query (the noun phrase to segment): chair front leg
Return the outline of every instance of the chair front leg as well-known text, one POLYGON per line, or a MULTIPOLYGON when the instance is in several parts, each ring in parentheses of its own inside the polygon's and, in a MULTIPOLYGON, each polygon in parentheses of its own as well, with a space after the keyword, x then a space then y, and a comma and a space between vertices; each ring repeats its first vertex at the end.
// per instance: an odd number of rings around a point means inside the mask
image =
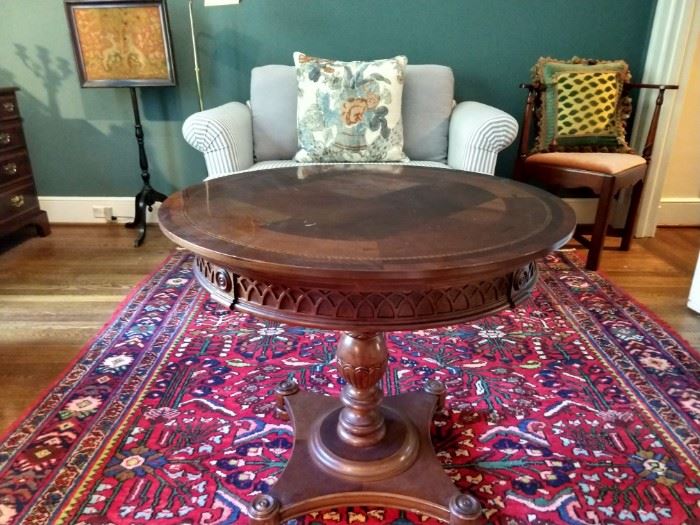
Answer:
POLYGON ((589 251, 586 263, 586 269, 594 271, 598 269, 602 250, 604 245, 612 208, 611 205, 613 199, 615 180, 611 177, 605 181, 601 190, 595 218, 589 251))
POLYGON ((625 223, 620 249, 625 251, 629 251, 635 226, 645 180, 642 179, 633 186, 631 196, 629 207, 625 223))

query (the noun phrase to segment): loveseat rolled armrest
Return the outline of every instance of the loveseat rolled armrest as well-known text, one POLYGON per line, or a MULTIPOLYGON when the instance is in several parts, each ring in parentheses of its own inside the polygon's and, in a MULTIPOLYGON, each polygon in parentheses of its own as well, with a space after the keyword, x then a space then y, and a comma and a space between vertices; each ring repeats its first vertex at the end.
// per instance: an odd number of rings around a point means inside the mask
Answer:
POLYGON ((447 163, 451 168, 485 174, 494 174, 498 153, 507 147, 515 140, 518 130, 518 123, 511 115, 496 108, 475 101, 467 101, 459 103, 454 109, 450 119, 448 142, 449 142, 447 163))
POLYGON ((182 130, 185 140, 196 149, 204 154, 207 170, 210 176, 227 174, 248 169, 253 165, 253 149, 252 118, 250 108, 245 104, 238 102, 230 102, 214 108, 196 113, 187 118, 183 124, 182 130))

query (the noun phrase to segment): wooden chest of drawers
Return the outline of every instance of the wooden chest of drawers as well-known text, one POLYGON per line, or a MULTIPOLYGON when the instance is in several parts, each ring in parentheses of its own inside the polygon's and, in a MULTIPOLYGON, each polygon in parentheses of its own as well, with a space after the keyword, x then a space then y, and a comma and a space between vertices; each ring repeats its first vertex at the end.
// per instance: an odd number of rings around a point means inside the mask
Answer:
POLYGON ((28 152, 23 133, 22 123, 16 98, 17 88, 0 88, 0 237, 29 224, 35 225, 40 236, 44 236, 50 234, 50 229, 46 213, 40 210, 28 152))

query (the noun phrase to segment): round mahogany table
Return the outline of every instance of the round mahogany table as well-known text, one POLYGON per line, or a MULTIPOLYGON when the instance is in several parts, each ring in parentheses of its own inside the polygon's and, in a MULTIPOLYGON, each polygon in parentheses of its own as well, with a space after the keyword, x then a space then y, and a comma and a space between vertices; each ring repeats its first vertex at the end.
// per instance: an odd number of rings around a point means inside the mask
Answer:
POLYGON ((251 524, 272 524, 313 511, 341 505, 392 506, 416 511, 459 525, 483 522, 481 507, 473 496, 459 492, 443 471, 432 449, 429 424, 446 391, 441 383, 429 380, 423 392, 411 392, 384 399, 379 383, 387 367, 388 355, 383 332, 442 326, 484 316, 525 300, 537 279, 536 259, 563 245, 572 235, 576 221, 571 208, 558 198, 539 189, 509 180, 448 169, 379 165, 325 165, 264 170, 235 174, 192 186, 170 196, 159 210, 160 225, 167 237, 196 254, 195 274, 214 299, 236 310, 287 323, 342 331, 336 354, 338 372, 345 381, 340 399, 302 392, 293 381, 285 381, 277 387, 279 417, 291 417, 295 428, 295 444, 290 462, 268 495, 257 496, 248 508, 251 524))

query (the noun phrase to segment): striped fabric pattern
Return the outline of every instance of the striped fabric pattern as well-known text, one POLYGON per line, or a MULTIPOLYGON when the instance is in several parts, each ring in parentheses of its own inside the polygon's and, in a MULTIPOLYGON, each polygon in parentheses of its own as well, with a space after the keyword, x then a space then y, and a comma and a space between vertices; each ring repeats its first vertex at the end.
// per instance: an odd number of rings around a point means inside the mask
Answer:
MULTIPOLYGON (((237 172, 248 172, 266 169, 284 168, 313 165, 332 165, 336 164, 341 165, 346 163, 302 163, 292 160, 269 160, 256 163, 248 169, 237 172)), ((401 165, 449 169, 450 167, 446 164, 434 161, 410 161, 408 162, 371 162, 361 163, 364 165, 401 165)), ((234 172, 211 174, 204 180, 211 180, 223 176, 232 174, 234 172)))
POLYGON ((479 173, 494 175, 498 153, 511 144, 516 138, 518 131, 518 123, 511 115, 490 106, 476 102, 469 101, 458 104, 451 117, 448 156, 448 163, 452 168, 479 173))
POLYGON ((498 152, 511 144, 517 135, 519 125, 511 118, 492 119, 482 124, 480 132, 474 134, 471 141, 464 148, 464 160, 461 169, 486 174, 493 174, 495 170, 498 152))
MULTIPOLYGON (((300 163, 293 160, 275 160, 271 161, 264 161, 254 164, 251 168, 243 171, 254 171, 262 169, 268 169, 299 166, 315 164, 316 165, 322 165, 345 164, 343 163, 300 163)), ((407 162, 364 162, 361 164, 376 165, 398 165, 415 166, 437 168, 450 168, 446 164, 434 161, 411 161, 407 162)))
POLYGON ((208 174, 227 174, 247 169, 253 165, 252 121, 249 107, 238 102, 232 102, 215 108, 193 114, 185 120, 182 129, 185 140, 196 149, 204 154, 208 174))

